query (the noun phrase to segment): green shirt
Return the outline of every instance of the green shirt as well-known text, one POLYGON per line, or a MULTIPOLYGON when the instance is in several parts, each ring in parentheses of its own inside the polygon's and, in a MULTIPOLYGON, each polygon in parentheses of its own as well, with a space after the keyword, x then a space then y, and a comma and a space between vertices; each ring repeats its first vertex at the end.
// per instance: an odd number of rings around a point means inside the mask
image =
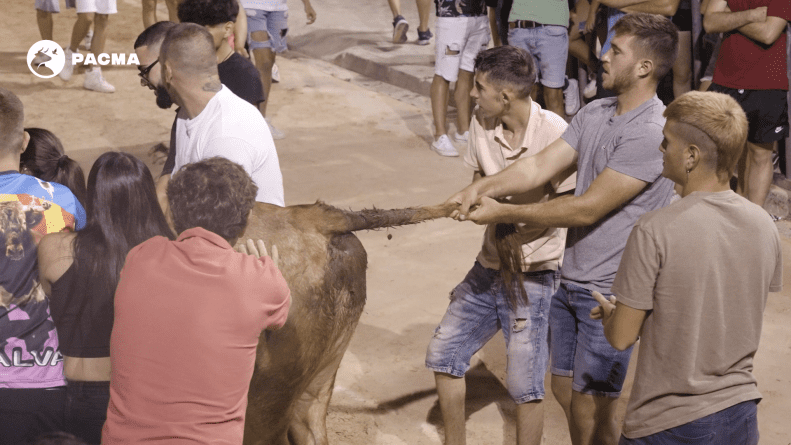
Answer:
POLYGON ((565 27, 569 27, 569 9, 567 0, 514 0, 514 1, 509 17, 509 21, 524 20, 530 20, 539 23, 549 25, 559 25, 565 27))

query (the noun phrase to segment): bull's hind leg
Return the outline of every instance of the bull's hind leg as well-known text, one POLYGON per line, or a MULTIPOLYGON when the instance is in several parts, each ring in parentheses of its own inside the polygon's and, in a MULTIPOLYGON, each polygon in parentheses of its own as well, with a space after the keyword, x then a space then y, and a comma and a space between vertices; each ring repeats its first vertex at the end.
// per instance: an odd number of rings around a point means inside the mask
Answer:
POLYGON ((339 359, 328 366, 321 372, 316 377, 311 384, 300 397, 295 405, 294 414, 289 429, 289 437, 291 445, 328 445, 328 439, 326 429, 326 417, 334 386, 335 378, 340 361, 339 359))

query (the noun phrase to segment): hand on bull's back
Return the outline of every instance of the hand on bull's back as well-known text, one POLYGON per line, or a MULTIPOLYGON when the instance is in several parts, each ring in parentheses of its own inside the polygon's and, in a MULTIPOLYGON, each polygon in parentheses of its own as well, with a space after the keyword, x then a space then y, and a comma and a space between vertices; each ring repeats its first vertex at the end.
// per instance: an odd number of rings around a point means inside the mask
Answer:
MULTIPOLYGON (((267 249, 263 240, 257 240, 247 239, 245 243, 240 244, 237 250, 241 253, 251 255, 259 258, 269 256, 267 249)), ((279 267, 279 253, 276 245, 272 245, 272 253, 271 257, 274 263, 275 267, 279 267)))

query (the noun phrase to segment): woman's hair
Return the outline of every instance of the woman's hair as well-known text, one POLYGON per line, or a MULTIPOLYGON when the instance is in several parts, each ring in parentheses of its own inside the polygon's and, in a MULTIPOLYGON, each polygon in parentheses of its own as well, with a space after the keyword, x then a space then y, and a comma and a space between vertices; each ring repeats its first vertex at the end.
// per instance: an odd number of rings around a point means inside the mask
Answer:
POLYGON ((60 140, 50 131, 39 128, 25 128, 30 136, 30 140, 25 150, 20 156, 20 170, 44 181, 57 183, 67 187, 84 207, 86 203, 86 188, 83 170, 77 162, 66 155, 60 140))
POLYGON ((101 295, 112 300, 126 256, 133 247, 157 235, 175 239, 159 204, 152 175, 144 163, 132 155, 118 152, 108 152, 98 157, 89 174, 86 205, 87 223, 84 229, 77 232, 74 244, 74 256, 75 278, 90 280, 96 296, 101 295))

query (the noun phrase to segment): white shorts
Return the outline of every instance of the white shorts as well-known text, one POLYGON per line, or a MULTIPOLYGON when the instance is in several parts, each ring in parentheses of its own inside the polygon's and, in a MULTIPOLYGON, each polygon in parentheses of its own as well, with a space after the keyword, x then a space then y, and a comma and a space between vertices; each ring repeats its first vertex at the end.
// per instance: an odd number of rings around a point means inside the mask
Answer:
POLYGON ((435 63, 435 74, 450 82, 457 81, 459 69, 470 72, 474 72, 474 61, 479 51, 485 49, 488 45, 490 38, 489 20, 487 16, 478 17, 437 17, 435 24, 436 28, 435 63))
POLYGON ((76 0, 76 7, 77 13, 88 13, 111 14, 117 13, 116 0, 76 0))

